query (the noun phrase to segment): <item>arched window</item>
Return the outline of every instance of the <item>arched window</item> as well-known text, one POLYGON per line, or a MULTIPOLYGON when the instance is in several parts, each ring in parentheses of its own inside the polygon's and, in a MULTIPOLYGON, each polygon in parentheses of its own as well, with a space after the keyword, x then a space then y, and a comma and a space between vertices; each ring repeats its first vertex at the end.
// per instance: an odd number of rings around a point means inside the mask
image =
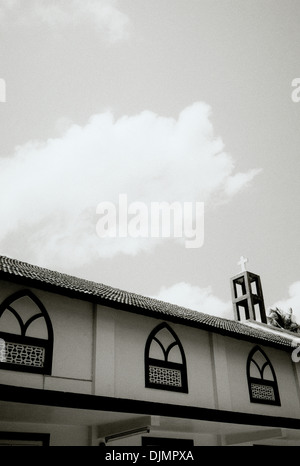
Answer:
POLYGON ((180 341, 175 333, 167 323, 162 323, 153 329, 148 338, 145 347, 145 383, 146 387, 183 392, 188 393, 186 361, 184 351, 180 341))
POLYGON ((39 299, 29 290, 21 290, 11 295, 3 301, 0 307, 0 369, 4 369, 49 374, 51 373, 53 345, 53 331, 51 321, 45 308, 39 299))
POLYGON ((277 382, 275 372, 271 363, 264 351, 257 346, 250 351, 247 362, 247 375, 250 398, 250 402, 278 405, 280 405, 280 400, 277 382))

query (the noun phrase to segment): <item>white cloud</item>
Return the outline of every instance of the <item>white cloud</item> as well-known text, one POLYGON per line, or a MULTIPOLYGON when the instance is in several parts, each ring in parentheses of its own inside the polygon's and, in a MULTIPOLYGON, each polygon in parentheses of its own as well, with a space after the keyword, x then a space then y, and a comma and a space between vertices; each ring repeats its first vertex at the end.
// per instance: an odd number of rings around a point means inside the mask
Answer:
POLYGON ((261 172, 261 169, 253 169, 245 173, 238 173, 232 176, 229 176, 226 182, 225 189, 225 193, 231 197, 238 193, 241 189, 246 188, 251 182, 255 176, 261 172))
POLYGON ((300 281, 296 281, 289 286, 288 293, 288 297, 279 300, 272 305, 269 309, 278 307, 280 309, 286 312, 287 312, 291 307, 293 311, 293 315, 297 323, 300 324, 300 281))
POLYGON ((203 288, 184 282, 180 282, 168 287, 162 287, 158 294, 154 297, 157 299, 188 308, 194 310, 212 315, 231 319, 233 318, 232 303, 229 301, 225 302, 213 295, 212 289, 211 287, 203 288))
MULTIPOLYGON (((96 232, 97 217, 96 208, 101 201, 111 201, 117 203, 119 194, 126 192, 129 202, 174 201, 185 202, 198 201, 210 204, 215 197, 228 200, 244 187, 242 180, 253 178, 253 172, 234 175, 234 160, 224 149, 221 139, 215 137, 210 119, 210 108, 204 103, 196 103, 183 110, 177 119, 161 117, 149 111, 115 120, 109 111, 93 116, 83 127, 67 122, 72 125, 60 137, 42 142, 32 141, 17 148, 10 158, 0 159, 0 213, 1 217, 0 232, 1 253, 28 260, 44 265, 57 267, 61 264, 70 267, 90 263, 96 257, 110 257, 119 253, 134 255, 141 251, 149 251, 167 239, 123 238, 99 238, 96 232), (231 191, 226 188, 230 179, 240 175, 240 180, 231 191)), ((59 122, 59 128, 65 127, 59 122)))
POLYGON ((25 0, 1 0, 0 9, 0 21, 6 21, 10 19, 20 24, 26 25, 30 25, 41 22, 50 27, 62 27, 87 22, 93 25, 99 30, 105 32, 107 39, 111 42, 115 42, 128 37, 128 29, 129 19, 126 14, 120 11, 117 0, 25 0))

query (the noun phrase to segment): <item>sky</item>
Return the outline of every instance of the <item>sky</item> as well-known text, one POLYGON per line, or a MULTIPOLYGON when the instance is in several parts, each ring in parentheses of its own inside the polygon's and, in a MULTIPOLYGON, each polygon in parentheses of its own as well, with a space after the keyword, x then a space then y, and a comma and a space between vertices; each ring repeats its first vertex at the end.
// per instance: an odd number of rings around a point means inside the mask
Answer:
POLYGON ((239 257, 248 257, 247 269, 261 277, 266 309, 279 305, 284 311, 292 307, 295 318, 300 324, 300 270, 299 265, 300 123, 300 1, 291 0, 0 0, 0 254, 41 266, 226 318, 233 318, 229 279, 240 272, 239 257), (201 237, 197 247, 188 247, 185 238, 140 235, 142 205, 148 217, 148 226, 153 225, 151 206, 162 202, 193 208, 193 225, 201 237), (115 217, 121 211, 120 200, 125 198, 130 208, 126 218, 115 217), (121 238, 115 223, 130 228, 121 238), (196 217, 196 205, 204 207, 204 211, 196 217))

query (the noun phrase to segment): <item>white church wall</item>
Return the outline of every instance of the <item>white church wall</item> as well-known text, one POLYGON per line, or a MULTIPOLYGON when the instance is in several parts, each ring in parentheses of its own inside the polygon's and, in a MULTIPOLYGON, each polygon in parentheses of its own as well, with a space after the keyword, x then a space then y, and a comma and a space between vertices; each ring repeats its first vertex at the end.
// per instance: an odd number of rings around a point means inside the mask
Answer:
POLYGON ((262 403, 256 403, 250 402, 246 369, 248 354, 256 344, 231 338, 225 337, 226 341, 226 353, 227 359, 228 375, 230 382, 230 391, 232 410, 237 411, 276 416, 289 417, 297 418, 300 414, 300 409, 299 400, 291 357, 290 353, 275 348, 259 345, 259 346, 265 353, 269 359, 274 369, 277 380, 281 405, 279 406, 262 403))
POLYGON ((44 389, 44 376, 40 374, 35 374, 23 372, 16 371, 0 370, 0 377, 1 383, 9 385, 18 386, 22 386, 32 388, 44 389))
POLYGON ((0 303, 6 298, 15 292, 19 290, 25 289, 23 288, 25 287, 8 281, 2 281, 1 279, 0 284, 0 303))
POLYGON ((73 299, 53 293, 6 282, 1 282, 0 291, 0 302, 17 291, 26 289, 32 291, 37 298, 43 303, 51 320, 54 336, 54 340, 51 376, 19 371, 14 371, 0 370, 2 383, 35 388, 42 388, 54 390, 71 391, 83 393, 91 393, 92 385, 93 324, 93 308, 92 304, 81 300, 73 299))
POLYGON ((93 308, 91 303, 58 295, 45 292, 39 292, 39 296, 46 308, 52 322, 54 337, 54 344, 52 374, 53 377, 63 377, 91 381, 92 377, 92 356, 93 334, 93 308))
POLYGON ((229 376, 227 357, 226 350, 226 338, 222 335, 215 333, 211 333, 210 337, 212 360, 212 369, 214 381, 214 385, 215 405, 216 409, 225 410, 232 410, 231 395, 231 390, 229 376))
POLYGON ((115 396, 115 320, 112 316, 114 313, 113 309, 97 306, 94 324, 94 353, 93 372, 94 376, 93 383, 93 394, 107 396, 115 396))
POLYGON ((95 393, 101 395, 144 400, 158 402, 165 402, 186 405, 194 405, 214 408, 214 400, 211 358, 208 333, 202 330, 169 322, 170 327, 175 331, 184 349, 187 365, 188 387, 188 393, 184 393, 145 387, 145 361, 144 357, 146 341, 151 331, 158 325, 165 321, 140 315, 102 307, 98 309, 97 335, 96 342, 95 393))

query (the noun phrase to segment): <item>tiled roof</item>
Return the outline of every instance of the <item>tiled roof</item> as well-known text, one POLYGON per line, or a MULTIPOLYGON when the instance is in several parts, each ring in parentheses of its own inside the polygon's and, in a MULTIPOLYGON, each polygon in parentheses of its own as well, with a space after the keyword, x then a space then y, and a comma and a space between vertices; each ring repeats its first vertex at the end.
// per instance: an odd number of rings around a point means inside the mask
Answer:
POLYGON ((255 322, 240 322, 211 315, 186 308, 134 293, 122 290, 102 284, 54 271, 0 255, 0 278, 30 284, 35 287, 42 288, 94 302, 99 302, 111 307, 118 308, 137 313, 150 315, 157 318, 166 319, 218 333, 245 340, 259 342, 263 344, 279 347, 283 349, 291 349, 300 338, 290 332, 282 331, 268 325, 255 322))

